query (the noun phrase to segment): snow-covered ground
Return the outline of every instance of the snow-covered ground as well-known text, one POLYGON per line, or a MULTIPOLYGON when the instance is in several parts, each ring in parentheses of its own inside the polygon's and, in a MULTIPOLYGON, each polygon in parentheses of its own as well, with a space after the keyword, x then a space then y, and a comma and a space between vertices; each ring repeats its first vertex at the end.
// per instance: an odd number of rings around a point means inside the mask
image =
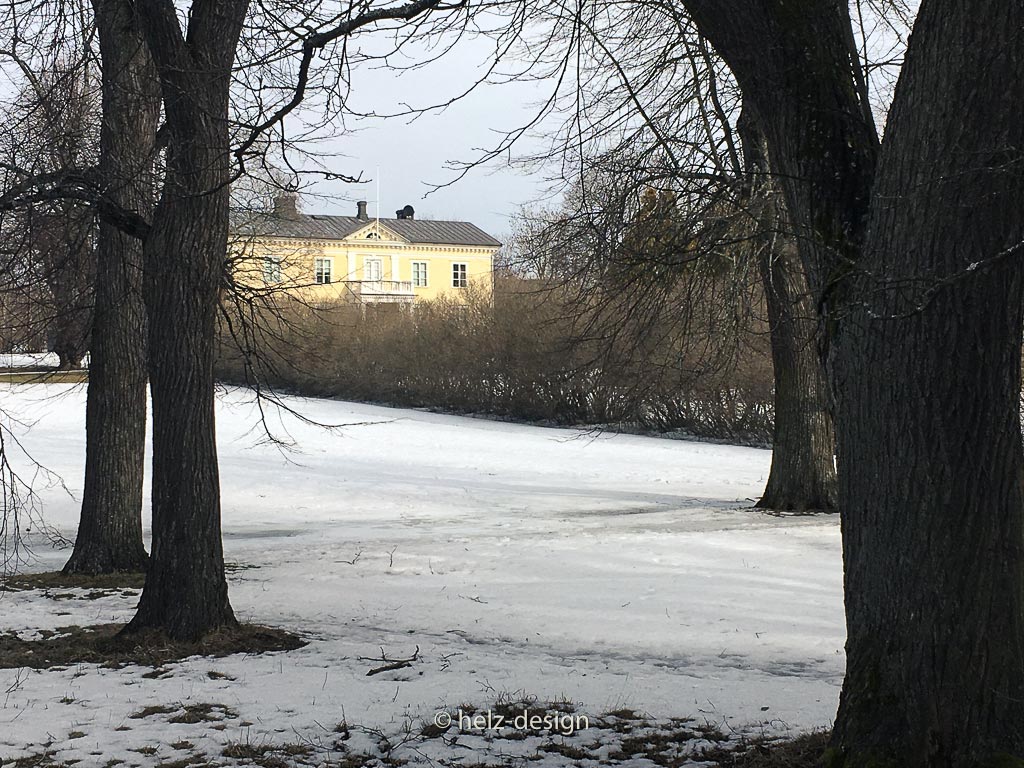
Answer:
MULTIPOLYGON (((56 353, 48 352, 39 352, 37 353, 0 353, 0 368, 32 368, 36 367, 47 368, 56 367, 59 363, 59 358, 56 353)), ((87 355, 83 363, 87 368, 88 357, 87 355)))
MULTIPOLYGON (((345 426, 329 431, 283 414, 271 414, 272 432, 295 443, 288 452, 266 441, 250 391, 231 389, 220 396, 218 420, 226 559, 234 563, 230 597, 239 618, 301 632, 311 643, 299 651, 251 657, 197 658, 169 666, 166 677, 142 677, 142 668, 102 669, 87 665, 56 671, 0 670, 0 759, 39 751, 50 741, 60 757, 102 766, 109 758, 154 766, 178 754, 169 744, 186 741, 205 753, 220 754, 225 745, 333 739, 336 725, 344 720, 366 739, 418 730, 438 713, 472 705, 485 711, 498 698, 568 699, 585 716, 628 708, 657 718, 690 717, 729 729, 805 729, 828 725, 835 711, 844 663, 840 544, 837 519, 769 517, 749 508, 768 475, 770 452, 749 448, 544 428, 331 401, 288 399, 289 404, 316 422, 345 426), (169 724, 170 714, 131 718, 148 705, 216 703, 233 711, 221 724, 169 724), (375 656, 404 657, 420 652, 412 667, 367 677, 375 656)), ((72 496, 55 487, 42 491, 47 521, 73 536, 84 458, 84 387, 73 385, 6 385, 0 392, 0 408, 21 420, 11 426, 37 460, 63 477, 72 496)), ((23 591, 0 597, 0 631, 44 629, 130 619, 135 596, 56 600, 23 591)), ((456 754, 456 745, 436 740, 409 744, 401 759, 444 760, 456 754)), ((30 570, 57 570, 69 553, 38 548, 30 570)))

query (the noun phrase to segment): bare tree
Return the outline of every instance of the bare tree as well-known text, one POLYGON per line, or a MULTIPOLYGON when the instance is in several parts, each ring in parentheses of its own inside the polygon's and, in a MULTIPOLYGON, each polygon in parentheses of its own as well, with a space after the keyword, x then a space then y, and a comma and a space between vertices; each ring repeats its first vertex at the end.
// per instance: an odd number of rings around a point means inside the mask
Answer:
MULTIPOLYGON (((142 243, 107 220, 100 224, 86 420, 87 437, 85 479, 81 515, 74 550, 64 569, 65 573, 103 573, 146 570, 147 561, 142 532, 142 500, 146 431, 146 317, 142 294, 143 271, 142 243)), ((98 175, 104 185, 100 193, 111 204, 149 219, 154 203, 154 169, 160 97, 155 67, 142 36, 133 6, 123 0, 95 0, 94 6, 102 66, 102 122, 99 146, 98 175)))
POLYGON ((327 49, 343 51, 348 38, 363 28, 393 21, 403 25, 444 5, 438 0, 417 0, 405 4, 362 9, 347 6, 321 20, 309 16, 283 34, 298 51, 293 91, 265 119, 253 121, 250 133, 232 153, 229 111, 232 76, 242 32, 250 9, 248 0, 193 0, 187 30, 171 0, 143 0, 136 4, 142 30, 158 71, 166 121, 166 164, 161 195, 145 238, 145 297, 149 320, 149 367, 153 406, 153 537, 150 567, 138 611, 126 631, 159 630, 172 637, 194 639, 218 628, 236 624, 227 594, 220 529, 220 499, 214 429, 213 363, 216 316, 227 253, 232 158, 251 162, 261 134, 279 125, 303 101, 318 52, 327 49))
POLYGON ((720 249, 704 247, 700 223, 708 211, 699 203, 696 210, 668 186, 643 188, 638 179, 649 178, 650 170, 630 159, 611 156, 595 161, 585 184, 567 196, 563 210, 526 220, 516 245, 516 261, 524 274, 542 276, 541 290, 547 289, 571 319, 565 344, 577 348, 572 355, 616 384, 621 400, 630 402, 623 412, 640 414, 674 391, 677 398, 694 398, 699 391, 720 393, 745 356, 757 357, 754 313, 759 306, 756 266, 720 249))
MULTIPOLYGON (((153 398, 154 442, 153 547, 151 566, 138 613, 128 632, 154 627, 174 637, 194 637, 235 622, 227 597, 220 537, 218 473, 214 440, 212 360, 215 318, 227 264, 228 192, 230 182, 265 161, 271 132, 287 147, 283 124, 310 94, 327 93, 328 116, 343 113, 352 61, 367 57, 347 45, 350 37, 364 28, 389 30, 395 51, 407 40, 424 40, 468 21, 464 6, 426 0, 364 8, 343 4, 306 10, 291 5, 254 7, 245 0, 226 4, 195 0, 186 25, 171 2, 151 0, 133 5, 134 18, 122 13, 119 24, 136 22, 157 74, 166 122, 161 129, 162 191, 150 218, 134 187, 129 193, 92 168, 67 167, 18 179, 0 199, 4 210, 44 200, 68 199, 89 201, 103 222, 143 241, 144 295, 148 318, 149 373, 153 398), (231 98, 234 74, 252 97, 234 115, 239 116, 237 146, 232 148, 231 98), (436 10, 442 19, 432 27, 424 22, 436 10)), ((106 42, 130 47, 130 51, 104 50, 104 59, 127 62, 138 49, 137 41, 129 34, 106 42)), ((14 40, 22 40, 19 19, 14 40)), ((135 485, 130 475, 123 490, 135 485)))
POLYGON ((1024 176, 1019 169, 1024 127, 1007 105, 1024 97, 1024 12, 1017 4, 923 1, 880 149, 854 50, 848 8, 825 0, 801 5, 800 14, 778 0, 738 3, 685 0, 684 4, 732 69, 764 132, 772 167, 800 236, 800 250, 828 336, 837 402, 837 441, 846 575, 847 673, 833 739, 832 765, 964 766, 1019 762, 1024 755, 1020 702, 1024 697, 1024 497, 1024 460, 1020 433, 1021 258, 1024 176))
MULTIPOLYGON (((5 299, 24 305, 26 300, 40 303, 42 312, 11 318, 11 322, 29 336, 46 336, 49 349, 58 355, 60 369, 78 368, 87 350, 92 318, 92 282, 95 269, 95 220, 92 210, 85 203, 68 198, 37 202, 20 210, 5 213, 1 224, 6 233, 0 252, 9 282, 5 289, 5 299)), ((94 156, 97 107, 95 78, 91 68, 78 51, 78 59, 52 59, 38 71, 14 51, 7 54, 17 65, 23 86, 5 112, 5 119, 18 124, 21 130, 8 132, 0 141, 4 186, 10 185, 22 177, 90 164, 94 156)))
POLYGON ((756 506, 779 511, 837 511, 837 479, 834 459, 835 439, 830 395, 824 367, 819 356, 817 315, 781 192, 773 181, 764 138, 749 116, 741 116, 739 123, 746 177, 739 200, 743 205, 736 225, 747 233, 743 241, 760 268, 768 317, 775 383, 772 465, 765 491, 756 506))
MULTIPOLYGON (((662 189, 678 202, 678 216, 686 218, 686 238, 674 247, 675 264, 719 259, 723 253, 769 268, 761 270, 775 364, 775 419, 772 470, 759 506, 775 510, 836 511, 833 434, 827 389, 816 339, 817 323, 801 260, 783 255, 799 243, 782 201, 761 183, 756 198, 751 198, 751 179, 761 179, 763 172, 749 169, 738 128, 742 100, 734 77, 681 8, 663 3, 588 3, 584 12, 564 5, 560 38, 578 54, 577 77, 566 85, 551 112, 561 120, 556 148, 563 176, 577 175, 585 191, 566 198, 576 208, 565 218, 587 220, 605 203, 593 181, 617 175, 617 183, 635 197, 645 188, 662 189)), ((615 324, 644 313, 653 323, 684 328, 691 320, 688 309, 677 301, 701 291, 696 282, 713 272, 692 267, 672 273, 659 266, 664 257, 652 252, 629 257, 634 277, 631 287, 619 284, 602 322, 609 337, 615 324), (642 275, 659 275, 654 284, 645 284, 642 275), (638 304, 633 308, 620 302, 631 295, 638 304)), ((743 350, 737 338, 718 333, 718 349, 708 346, 699 367, 706 371, 727 369, 743 350)), ((762 296, 735 282, 731 294, 716 296, 739 318, 761 310, 762 296)), ((606 213, 626 222, 613 206, 606 213)), ((577 259, 576 270, 584 268, 586 260, 577 259)), ((730 326, 719 321, 720 332, 730 326)))

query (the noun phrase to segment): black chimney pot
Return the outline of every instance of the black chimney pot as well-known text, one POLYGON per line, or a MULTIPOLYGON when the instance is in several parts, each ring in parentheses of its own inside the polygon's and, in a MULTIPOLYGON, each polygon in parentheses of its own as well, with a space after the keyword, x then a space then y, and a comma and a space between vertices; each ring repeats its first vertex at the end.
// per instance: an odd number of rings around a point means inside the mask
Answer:
POLYGON ((402 209, 396 211, 396 217, 399 219, 414 219, 415 212, 413 207, 411 205, 407 205, 402 209))
POLYGON ((367 201, 357 201, 357 219, 365 221, 368 220, 367 207, 367 201))

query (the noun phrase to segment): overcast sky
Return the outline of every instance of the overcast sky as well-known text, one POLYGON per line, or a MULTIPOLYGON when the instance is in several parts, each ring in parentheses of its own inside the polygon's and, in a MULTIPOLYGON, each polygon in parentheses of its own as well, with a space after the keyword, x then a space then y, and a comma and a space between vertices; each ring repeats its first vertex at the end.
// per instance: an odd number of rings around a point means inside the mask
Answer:
MULTIPOLYGON (((555 86, 550 82, 530 81, 496 85, 483 84, 442 112, 428 112, 416 118, 373 119, 355 122, 328 143, 329 150, 346 156, 330 161, 330 170, 377 179, 379 166, 381 218, 393 218, 396 210, 410 203, 421 217, 470 221, 502 240, 510 232, 510 219, 523 205, 556 205, 562 188, 546 180, 559 173, 557 160, 531 172, 496 161, 475 169, 451 186, 431 193, 431 184, 445 184, 457 175, 446 164, 472 162, 483 148, 494 148, 504 133, 520 126, 530 119, 555 86)), ((437 61, 420 70, 400 72, 386 68, 355 72, 351 103, 357 111, 383 113, 402 111, 402 105, 421 107, 447 101, 480 78, 492 47, 485 39, 464 39, 437 61)), ((870 57, 874 62, 898 60, 903 48, 903 39, 916 7, 916 0, 897 0, 884 21, 867 7, 859 14, 870 57), (905 6, 902 20, 896 6, 905 6)), ((354 214, 356 200, 367 199, 371 216, 376 211, 377 181, 359 186, 337 182, 317 184, 302 200, 305 212, 354 214)), ((885 67, 872 71, 872 89, 879 126, 883 125, 898 67, 885 67)), ((540 153, 547 142, 536 134, 555 132, 550 121, 518 145, 512 157, 540 153)))
MULTIPOLYGON (((304 212, 354 215, 357 200, 368 200, 370 216, 375 215, 379 167, 381 219, 395 217, 395 211, 407 204, 414 206, 417 217, 470 221, 501 240, 510 232, 509 218, 524 205, 551 199, 551 185, 543 180, 550 170, 528 171, 497 160, 473 170, 452 185, 431 193, 431 185, 449 183, 457 174, 446 164, 470 162, 479 156, 479 149, 497 146, 502 134, 527 122, 551 87, 549 83, 481 84, 467 96, 440 112, 432 111, 413 118, 365 119, 351 124, 322 148, 339 155, 326 164, 333 170, 375 180, 362 185, 320 181, 301 196, 304 212)), ((351 103, 360 111, 382 113, 399 111, 403 102, 419 108, 444 101, 465 89, 479 77, 486 50, 469 42, 423 70, 399 73, 381 70, 356 73, 351 103)), ((534 152, 542 144, 537 138, 523 140, 521 152, 534 152)))

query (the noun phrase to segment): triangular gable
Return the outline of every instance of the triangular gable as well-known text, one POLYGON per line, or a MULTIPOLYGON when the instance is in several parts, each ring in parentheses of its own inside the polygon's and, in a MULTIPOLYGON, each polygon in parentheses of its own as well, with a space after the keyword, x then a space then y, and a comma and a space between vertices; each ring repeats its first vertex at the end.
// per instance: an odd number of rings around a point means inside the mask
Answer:
POLYGON ((390 242, 410 243, 411 241, 401 236, 378 221, 371 221, 367 225, 360 228, 345 237, 344 240, 348 241, 353 240, 377 242, 383 241, 390 242))

